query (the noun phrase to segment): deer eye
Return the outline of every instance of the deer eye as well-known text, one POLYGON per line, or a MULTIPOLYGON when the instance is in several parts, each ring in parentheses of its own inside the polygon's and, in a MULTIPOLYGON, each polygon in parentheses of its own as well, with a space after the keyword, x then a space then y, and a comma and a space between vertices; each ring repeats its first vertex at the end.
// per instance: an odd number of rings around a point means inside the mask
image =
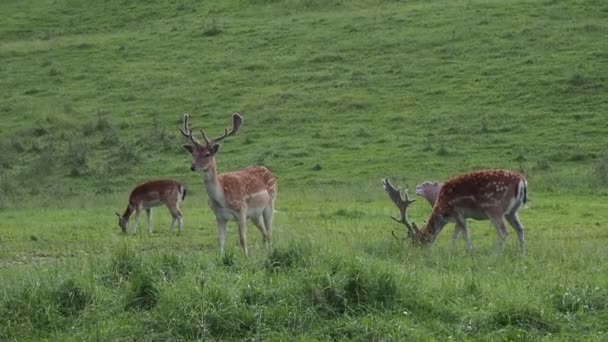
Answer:
POLYGON ((203 156, 205 157, 209 157, 211 154, 212 153, 206 152, 203 156))

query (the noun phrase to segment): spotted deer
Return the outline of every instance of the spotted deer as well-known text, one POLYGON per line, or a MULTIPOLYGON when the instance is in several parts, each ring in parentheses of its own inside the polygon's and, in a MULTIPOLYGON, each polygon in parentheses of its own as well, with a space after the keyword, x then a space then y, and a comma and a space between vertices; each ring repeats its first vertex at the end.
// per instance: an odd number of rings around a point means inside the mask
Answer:
POLYGON ((136 234, 140 215, 142 210, 145 210, 147 215, 148 231, 151 235, 152 231, 151 215, 153 207, 163 205, 167 207, 172 217, 172 221, 168 233, 172 233, 175 222, 177 221, 179 226, 178 234, 181 235, 183 231, 183 219, 180 207, 181 203, 185 198, 187 190, 184 185, 177 181, 173 180, 155 180, 136 186, 130 194, 127 208, 122 215, 117 212, 115 213, 119 218, 119 225, 124 233, 128 233, 128 225, 131 215, 135 212, 135 224, 133 228, 133 233, 136 234))
MULTIPOLYGON (((443 183, 426 181, 416 186, 416 194, 424 199, 433 207, 436 201, 443 183)), ((462 209, 462 215, 464 219, 483 220, 489 220, 489 218, 483 210, 467 209, 462 209)), ((465 236, 463 228, 456 221, 455 228, 452 237, 452 247, 454 247, 459 236, 461 235, 465 236)), ((468 240, 467 244, 467 248, 471 251, 472 246, 468 240)))
POLYGON ((454 177, 444 182, 439 191, 431 213, 423 229, 419 230, 415 224, 407 221, 407 209, 413 201, 408 198, 406 189, 404 200, 401 196, 399 190, 394 188, 387 179, 383 179, 383 187, 400 212, 402 217, 393 219, 405 225, 408 231, 408 235, 415 244, 426 245, 432 244, 445 225, 451 221, 456 222, 463 234, 469 251, 472 247, 466 221, 467 216, 473 214, 480 216, 482 213, 489 219, 496 229, 498 240, 497 245, 501 250, 508 233, 504 222, 505 218, 517 233, 521 251, 525 250, 524 228, 519 219, 518 212, 527 201, 527 182, 521 174, 508 170, 482 170, 454 177))
POLYGON ((219 143, 226 138, 235 135, 243 124, 243 117, 237 113, 233 113, 232 118, 233 124, 231 130, 226 129, 223 135, 210 140, 202 129, 203 144, 193 135, 189 125, 189 114, 184 114, 182 126, 180 130, 183 135, 191 140, 191 144, 185 144, 181 146, 192 155, 191 171, 201 171, 204 185, 208 196, 208 204, 216 218, 219 237, 220 253, 224 256, 225 234, 226 223, 230 220, 237 220, 239 241, 245 256, 248 257, 247 236, 247 219, 251 220, 261 233, 266 246, 270 246, 272 235, 272 224, 274 209, 274 204, 277 194, 277 178, 264 166, 249 167, 238 171, 218 174, 215 157, 219 150, 219 143))

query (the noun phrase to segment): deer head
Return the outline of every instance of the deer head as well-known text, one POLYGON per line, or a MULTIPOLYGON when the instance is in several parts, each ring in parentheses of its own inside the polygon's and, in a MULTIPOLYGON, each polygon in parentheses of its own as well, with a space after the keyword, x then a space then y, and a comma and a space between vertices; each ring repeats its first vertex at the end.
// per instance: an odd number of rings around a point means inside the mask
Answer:
MULTIPOLYGON (((395 204, 398 209, 400 213, 400 217, 398 218, 391 216, 393 220, 406 226, 407 232, 408 237, 412 239, 415 243, 420 241, 420 232, 417 226, 413 223, 408 222, 407 217, 407 212, 408 208, 411 204, 415 202, 415 199, 409 200, 408 189, 405 189, 403 193, 403 197, 401 196, 400 189, 396 189, 385 177, 382 182, 384 190, 388 193, 390 200, 395 204)), ((395 238, 397 238, 393 231, 392 233, 395 238)))
POLYGON ((232 117, 233 123, 232 127, 229 132, 227 127, 223 135, 209 140, 203 129, 200 130, 205 143, 201 143, 196 137, 194 137, 189 125, 189 115, 184 113, 183 123, 180 131, 183 135, 191 140, 192 144, 185 144, 181 146, 192 155, 192 163, 190 168, 192 171, 201 170, 207 170, 214 162, 214 157, 217 153, 219 149, 219 143, 226 138, 237 133, 242 125, 243 121, 243 117, 238 113, 233 113, 232 117))
POLYGON ((428 201, 431 206, 433 206, 437 199, 439 194, 439 192, 443 183, 426 181, 416 186, 416 194, 422 197, 428 201))

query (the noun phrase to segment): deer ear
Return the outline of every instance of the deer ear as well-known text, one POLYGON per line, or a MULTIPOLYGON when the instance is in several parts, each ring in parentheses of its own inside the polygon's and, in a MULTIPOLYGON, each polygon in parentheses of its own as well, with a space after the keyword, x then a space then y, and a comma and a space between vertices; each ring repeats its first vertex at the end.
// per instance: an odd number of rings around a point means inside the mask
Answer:
POLYGON ((185 144, 181 146, 183 147, 181 148, 183 148, 190 153, 193 153, 193 147, 192 145, 185 144))
POLYGON ((212 152, 212 154, 216 154, 218 152, 220 145, 218 144, 213 144, 211 148, 212 152))

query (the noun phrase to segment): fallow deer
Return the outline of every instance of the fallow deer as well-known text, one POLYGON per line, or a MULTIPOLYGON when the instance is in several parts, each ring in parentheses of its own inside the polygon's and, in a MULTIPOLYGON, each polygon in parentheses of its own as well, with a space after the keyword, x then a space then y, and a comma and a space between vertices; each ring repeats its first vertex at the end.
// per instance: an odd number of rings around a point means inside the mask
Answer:
MULTIPOLYGON (((424 198, 432 207, 436 201, 443 183, 426 181, 416 186, 416 194, 424 198)), ((485 220, 489 219, 485 212, 483 210, 467 209, 462 210, 462 215, 464 219, 485 220)), ((459 236, 462 234, 469 250, 472 250, 472 243, 467 239, 463 229, 456 221, 455 228, 452 237, 452 246, 454 247, 459 236)))
POLYGON ((128 225, 129 219, 134 212, 135 214, 135 224, 133 228, 133 233, 136 234, 140 215, 142 210, 145 210, 147 215, 148 232, 152 234, 152 224, 151 222, 152 208, 156 206, 165 205, 169 210, 172 217, 172 221, 168 233, 172 233, 175 222, 179 222, 179 230, 178 234, 181 235, 183 231, 183 219, 180 204, 185 198, 187 190, 180 182, 173 180, 155 180, 136 186, 132 191, 130 195, 128 205, 125 211, 122 215, 117 212, 115 213, 119 218, 119 225, 124 233, 128 233, 128 225))
POLYGON ((518 237, 520 249, 525 250, 524 228, 519 219, 518 212, 527 201, 527 182, 521 174, 507 170, 483 170, 465 174, 449 179, 442 185, 433 208, 432 212, 423 229, 419 230, 414 223, 409 223, 407 219, 407 209, 411 203, 406 194, 405 201, 397 190, 385 178, 382 184, 401 214, 401 219, 392 218, 408 227, 408 235, 416 244, 425 245, 432 244, 435 239, 445 225, 450 221, 455 221, 463 232, 469 251, 472 247, 465 218, 466 213, 482 213, 487 216, 496 229, 498 238, 498 247, 502 248, 508 234, 503 218, 507 220, 516 232, 518 237))
POLYGON ((225 234, 226 221, 236 220, 238 224, 239 242, 246 257, 248 256, 246 219, 250 219, 262 234, 265 245, 269 246, 272 236, 272 224, 274 209, 274 204, 277 194, 277 179, 266 167, 260 166, 247 168, 233 172, 218 174, 216 164, 215 157, 220 147, 219 142, 228 137, 237 134, 243 122, 242 116, 237 113, 232 114, 233 126, 231 130, 226 129, 223 135, 214 139, 209 139, 203 130, 200 131, 205 142, 201 143, 193 134, 189 126, 189 114, 184 114, 182 127, 180 130, 183 135, 191 140, 192 144, 186 144, 181 146, 192 155, 192 163, 190 169, 194 171, 201 170, 203 178, 203 183, 208 196, 208 204, 216 218, 219 237, 220 253, 224 256, 225 234))

